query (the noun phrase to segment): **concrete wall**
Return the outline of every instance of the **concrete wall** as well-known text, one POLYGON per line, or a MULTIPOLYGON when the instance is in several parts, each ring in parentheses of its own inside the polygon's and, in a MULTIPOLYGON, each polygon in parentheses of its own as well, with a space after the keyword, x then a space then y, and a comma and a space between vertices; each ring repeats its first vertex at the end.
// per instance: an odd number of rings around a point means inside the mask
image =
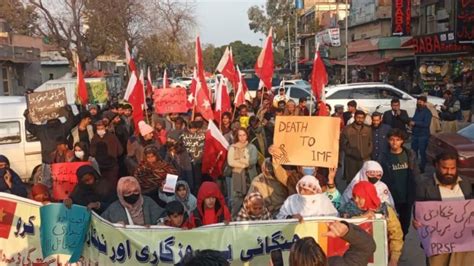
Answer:
POLYGON ((42 82, 43 83, 49 80, 50 74, 51 72, 53 75, 53 79, 57 79, 60 78, 66 74, 66 73, 71 72, 69 65, 42 65, 40 70, 41 74, 42 82))
POLYGON ((26 63, 19 64, 15 64, 8 62, 2 61, 4 62, 0 62, 0 95, 4 95, 3 77, 3 73, 2 68, 6 67, 7 71, 9 87, 10 90, 9 93, 10 96, 19 96, 23 95, 26 89, 31 88, 33 89, 37 87, 42 83, 40 71, 40 62, 26 63))

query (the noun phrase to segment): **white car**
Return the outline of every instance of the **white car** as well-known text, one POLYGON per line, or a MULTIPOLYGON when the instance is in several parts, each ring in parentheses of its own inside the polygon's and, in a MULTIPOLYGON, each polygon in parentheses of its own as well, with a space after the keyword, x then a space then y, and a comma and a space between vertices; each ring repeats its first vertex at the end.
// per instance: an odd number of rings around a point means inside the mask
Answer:
MULTIPOLYGON (((334 105, 343 105, 346 110, 347 106, 347 103, 352 100, 356 100, 358 108, 367 110, 370 113, 377 111, 381 113, 391 109, 390 101, 394 98, 400 99, 400 108, 406 110, 409 116, 412 118, 415 112, 417 99, 407 93, 388 84, 372 82, 370 83, 360 83, 344 84, 326 87, 326 102, 331 106, 334 111, 334 105)), ((427 96, 427 101, 437 106, 441 106, 444 102, 444 99, 432 96, 427 96)))
POLYGON ((296 87, 309 91, 311 90, 311 85, 308 81, 300 79, 296 79, 298 80, 283 80, 280 82, 280 86, 276 86, 272 87, 272 91, 273 90, 277 89, 282 86, 287 87, 296 87))
POLYGON ((170 86, 173 88, 178 87, 182 87, 189 88, 190 84, 191 86, 192 80, 194 78, 190 77, 176 77, 178 78, 174 78, 173 81, 170 86))
MULTIPOLYGON (((302 98, 306 98, 307 100, 307 105, 308 109, 312 109, 314 112, 314 108, 315 96, 311 97, 311 89, 307 90, 300 87, 289 86, 285 86, 285 93, 287 98, 292 100, 297 104, 299 103, 299 99, 302 98), (309 101, 312 97, 313 101, 309 101)), ((273 94, 277 96, 279 89, 279 87, 275 87, 274 89, 273 87, 273 94)))

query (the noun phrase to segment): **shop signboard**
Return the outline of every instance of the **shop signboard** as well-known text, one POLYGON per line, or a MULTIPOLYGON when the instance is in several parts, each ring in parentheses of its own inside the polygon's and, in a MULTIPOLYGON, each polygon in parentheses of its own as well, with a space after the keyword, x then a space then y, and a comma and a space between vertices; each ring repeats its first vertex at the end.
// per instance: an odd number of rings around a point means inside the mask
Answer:
POLYGON ((401 46, 405 47, 413 45, 415 50, 415 54, 426 54, 447 53, 451 53, 471 51, 473 47, 468 45, 456 43, 455 34, 454 32, 443 32, 445 33, 440 33, 415 37, 401 46))
POLYGON ((411 33, 411 0, 392 0, 392 36, 409 36, 411 33))
POLYGON ((338 47, 341 45, 340 38, 340 32, 339 28, 331 28, 318 32, 316 35, 316 43, 318 43, 322 45, 333 47, 338 47))
POLYGON ((458 43, 463 44, 474 44, 474 1, 461 0, 457 0, 456 22, 456 36, 458 43))

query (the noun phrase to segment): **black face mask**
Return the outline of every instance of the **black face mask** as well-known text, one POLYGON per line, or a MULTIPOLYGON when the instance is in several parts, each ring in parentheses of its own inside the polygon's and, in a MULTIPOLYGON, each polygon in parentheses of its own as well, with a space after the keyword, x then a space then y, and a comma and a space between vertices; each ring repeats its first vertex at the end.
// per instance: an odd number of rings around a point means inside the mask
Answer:
POLYGON ((377 177, 367 177, 369 182, 373 184, 377 183, 379 180, 377 177))
POLYGON ((128 196, 124 196, 125 203, 126 201, 127 203, 132 205, 137 202, 140 196, 140 194, 132 194, 128 196))

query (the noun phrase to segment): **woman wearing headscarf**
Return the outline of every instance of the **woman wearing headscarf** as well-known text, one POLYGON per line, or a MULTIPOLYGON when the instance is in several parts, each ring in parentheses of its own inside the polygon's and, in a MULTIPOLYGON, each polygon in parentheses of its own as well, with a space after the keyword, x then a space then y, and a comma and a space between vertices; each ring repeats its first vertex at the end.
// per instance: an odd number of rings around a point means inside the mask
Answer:
POLYGON ((258 192, 254 192, 247 195, 244 200, 243 206, 236 217, 236 221, 247 221, 266 220, 270 220, 272 217, 270 213, 266 207, 265 208, 264 201, 262 195, 258 192))
POLYGON ((69 194, 69 198, 67 198, 62 202, 69 208, 73 204, 84 206, 95 211, 100 214, 105 208, 109 201, 110 203, 110 198, 107 198, 107 194, 103 188, 101 192, 99 189, 105 187, 99 183, 100 177, 93 167, 89 165, 83 165, 77 169, 76 174, 78 182, 73 191, 69 194))
POLYGON ((74 153, 74 157, 73 162, 90 162, 92 167, 100 174, 100 169, 98 164, 95 158, 90 155, 89 150, 88 144, 84 142, 79 142, 74 144, 74 148, 73 149, 74 153))
POLYGON ((44 184, 38 183, 31 188, 31 199, 38 202, 42 203, 44 205, 49 203, 52 201, 50 193, 48 189, 44 184))
POLYGON ((146 195, 154 199, 158 199, 158 192, 162 187, 166 179, 167 174, 178 174, 177 170, 171 165, 160 158, 158 148, 153 145, 145 147, 144 152, 144 157, 134 174, 139 183, 144 195, 146 195))
POLYGON ((141 190, 140 185, 136 178, 130 176, 119 178, 117 186, 117 192, 118 200, 112 203, 101 216, 112 223, 120 223, 126 225, 140 225, 145 226, 152 225, 156 225, 163 211, 152 199, 141 194, 141 190))
POLYGON ((235 216, 239 211, 242 205, 245 196, 248 190, 251 180, 257 175, 256 166, 258 158, 258 153, 256 147, 252 144, 248 142, 248 133, 246 129, 241 128, 237 131, 237 135, 235 138, 235 143, 230 146, 227 157, 228 164, 232 169, 232 180, 231 191, 233 191, 232 200, 232 215, 235 216))
POLYGON ((8 193, 22 197, 27 197, 27 191, 25 186, 16 172, 10 168, 10 163, 7 157, 3 155, 0 155, 0 192, 4 192, 8 193))
POLYGON ((199 190, 197 200, 197 207, 194 211, 190 217, 191 228, 200 227, 200 226, 214 224, 223 222, 227 225, 231 220, 231 215, 227 206, 224 198, 217 184, 213 182, 206 181, 202 183, 202 184, 199 190))
POLYGON ((383 175, 383 168, 378 162, 374 161, 366 161, 351 182, 347 187, 342 196, 341 206, 348 202, 349 202, 352 196, 352 192, 353 188, 358 182, 363 181, 368 181, 373 184, 376 188, 377 194, 381 201, 390 204, 391 206, 395 206, 393 198, 386 184, 380 180, 383 175))
POLYGON ((353 187, 352 194, 352 200, 340 208, 340 213, 343 218, 356 218, 365 217, 371 219, 375 218, 375 214, 380 214, 387 220, 387 231, 389 243, 389 265, 393 266, 397 265, 401 254, 404 242, 403 239, 403 232, 398 218, 396 212, 393 207, 380 200, 374 185, 367 181, 360 181, 353 187))
POLYGON ((197 204, 197 200, 195 196, 191 194, 190 188, 189 187, 186 181, 182 180, 178 180, 176 186, 175 193, 169 196, 164 192, 161 189, 159 192, 159 198, 163 201, 167 203, 167 204, 173 201, 177 201, 183 204, 185 210, 188 214, 188 215, 192 213, 196 208, 197 204))
POLYGON ((308 217, 331 216, 337 216, 338 212, 327 195, 323 193, 318 181, 314 176, 306 175, 296 185, 297 194, 292 195, 287 198, 277 215, 277 219, 296 218, 301 221, 304 218, 308 217))

